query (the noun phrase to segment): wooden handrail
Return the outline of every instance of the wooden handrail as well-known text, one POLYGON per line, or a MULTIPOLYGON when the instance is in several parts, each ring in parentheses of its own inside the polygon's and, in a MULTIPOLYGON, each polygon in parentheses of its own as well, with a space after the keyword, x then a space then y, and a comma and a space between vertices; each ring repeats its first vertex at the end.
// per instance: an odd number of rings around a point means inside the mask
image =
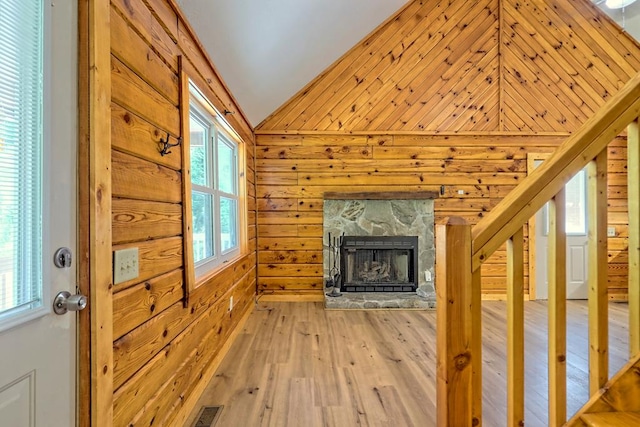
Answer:
POLYGON ((595 115, 590 118, 574 133, 539 167, 530 174, 478 223, 472 228, 472 259, 473 271, 477 270, 485 260, 520 228, 580 170, 604 150, 609 143, 624 130, 626 126, 640 115, 640 74, 637 74, 600 109, 595 115))
POLYGON ((448 218, 446 223, 436 225, 436 285, 438 333, 437 417, 439 426, 482 426, 481 264, 501 245, 507 241, 507 372, 507 426, 518 426, 524 424, 524 326, 523 307, 524 293, 523 226, 550 199, 549 251, 549 425, 562 426, 566 420, 566 277, 565 184, 588 164, 589 270, 588 277, 589 299, 589 381, 591 394, 597 394, 608 378, 607 179, 608 144, 628 126, 629 274, 630 351, 632 356, 640 352, 640 143, 640 73, 635 76, 590 119, 512 191, 483 219, 473 228, 460 218, 448 218))

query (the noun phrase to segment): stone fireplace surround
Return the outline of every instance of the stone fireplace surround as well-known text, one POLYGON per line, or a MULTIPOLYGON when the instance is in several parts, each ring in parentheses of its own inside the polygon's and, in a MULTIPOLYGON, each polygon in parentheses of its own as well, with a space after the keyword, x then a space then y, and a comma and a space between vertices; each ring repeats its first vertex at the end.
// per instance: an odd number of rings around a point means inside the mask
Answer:
POLYGON ((418 236, 418 288, 416 292, 344 292, 338 298, 325 296, 333 289, 324 287, 325 307, 329 309, 360 309, 393 308, 427 309, 435 307, 435 296, 434 285, 435 275, 434 218, 433 199, 439 196, 434 192, 394 192, 392 193, 325 193, 323 209, 323 282, 326 284, 331 266, 329 262, 329 246, 328 233, 335 237, 342 234, 354 236, 390 236, 395 235, 418 236))

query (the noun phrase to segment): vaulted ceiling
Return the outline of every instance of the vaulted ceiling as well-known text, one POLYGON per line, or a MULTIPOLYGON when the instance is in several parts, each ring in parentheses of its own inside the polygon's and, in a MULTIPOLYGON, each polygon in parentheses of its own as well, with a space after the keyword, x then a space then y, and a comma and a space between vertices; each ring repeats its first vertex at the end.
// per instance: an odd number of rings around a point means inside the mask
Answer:
MULTIPOLYGON (((252 123, 256 125, 285 102, 405 4, 405 0, 242 0, 176 0, 183 10, 221 74, 252 123)), ((606 8, 603 0, 594 1, 635 37, 640 37, 640 1, 624 9, 611 10, 606 8)), ((483 58, 490 71, 495 64, 495 57, 488 55, 483 58)), ((489 24, 486 17, 482 22, 472 22, 475 27, 489 24)))

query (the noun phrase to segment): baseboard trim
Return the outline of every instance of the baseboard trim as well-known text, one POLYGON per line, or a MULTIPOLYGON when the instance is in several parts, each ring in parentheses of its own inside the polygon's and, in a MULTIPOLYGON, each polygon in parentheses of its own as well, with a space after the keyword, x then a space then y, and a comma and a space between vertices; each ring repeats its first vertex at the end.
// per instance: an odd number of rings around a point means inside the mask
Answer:
POLYGON ((240 333, 249 317, 255 308, 255 304, 251 303, 249 308, 239 321, 227 340, 213 360, 203 373, 202 377, 182 406, 180 407, 176 416, 172 422, 175 425, 184 425, 187 420, 195 409, 196 405, 204 391, 210 382, 221 363, 240 333))

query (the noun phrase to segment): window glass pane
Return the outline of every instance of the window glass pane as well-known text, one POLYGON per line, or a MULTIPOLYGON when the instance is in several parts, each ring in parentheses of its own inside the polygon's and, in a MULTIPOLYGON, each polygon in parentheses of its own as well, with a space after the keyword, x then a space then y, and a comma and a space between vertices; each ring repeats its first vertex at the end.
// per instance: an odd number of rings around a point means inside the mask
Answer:
POLYGON ((190 152, 191 174, 191 179, 192 183, 203 186, 208 186, 207 167, 207 152, 210 150, 207 143, 208 139, 208 126, 192 114, 190 117, 190 152))
POLYGON ((566 230, 567 234, 586 234, 586 174, 583 169, 569 181, 565 187, 566 201, 566 230))
POLYGON ((223 252, 237 246, 237 200, 221 197, 220 200, 220 211, 221 219, 220 217, 221 229, 221 249, 223 252))
POLYGON ((209 194, 203 193, 196 191, 192 191, 192 213, 194 261, 197 262, 214 255, 213 240, 213 197, 209 194))
POLYGON ((230 194, 236 194, 236 159, 235 146, 230 142, 223 138, 219 138, 218 143, 218 172, 220 187, 219 185, 219 190, 230 194))
POLYGON ((0 25, 0 123, 0 321, 9 318, 12 314, 42 306, 42 180, 43 108, 43 41, 42 37, 43 13, 41 1, 10 0, 1 2, 0 25))

